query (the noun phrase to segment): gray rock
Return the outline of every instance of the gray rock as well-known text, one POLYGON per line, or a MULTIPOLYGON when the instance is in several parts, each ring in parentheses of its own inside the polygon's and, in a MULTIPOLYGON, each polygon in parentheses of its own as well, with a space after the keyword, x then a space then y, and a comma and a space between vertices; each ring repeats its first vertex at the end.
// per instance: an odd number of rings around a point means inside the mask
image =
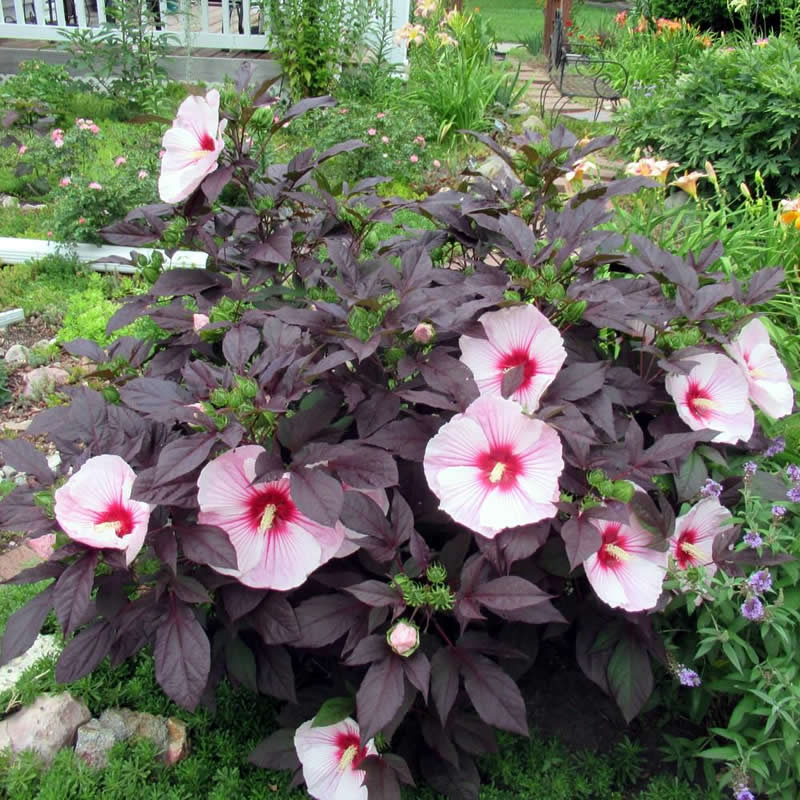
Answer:
POLYGON ((547 133, 547 126, 543 120, 537 115, 534 114, 529 116, 523 121, 522 126, 523 130, 534 132, 547 133))
POLYGON ((47 461, 48 465, 51 470, 56 471, 60 465, 62 460, 60 455, 57 451, 47 456, 47 461))
POLYGON ((14 476, 13 480, 17 486, 21 486, 23 487, 28 485, 27 478, 26 474, 22 473, 19 473, 14 476))
POLYGON ((508 181, 515 183, 519 182, 513 171, 505 161, 497 155, 492 155, 478 166, 476 171, 492 182, 504 183, 508 181))
POLYGON ((0 206, 4 208, 8 208, 15 207, 19 206, 19 199, 11 195, 4 194, 0 196, 0 206))
POLYGON ((67 383, 69 380, 69 373, 62 368, 51 366, 43 366, 32 370, 24 376, 23 397, 32 397, 42 393, 50 391, 54 387, 67 383))
POLYGON ((33 348, 35 350, 46 350, 50 348, 55 342, 55 338, 51 339, 41 339, 34 343, 33 348))
POLYGON ((9 465, 4 465, 6 466, 0 467, 0 479, 8 479, 12 478, 16 473, 15 469, 9 465))
POLYGON ((24 653, 0 668, 0 692, 4 691, 13 687, 25 671, 41 659, 59 651, 59 649, 55 635, 49 634, 40 634, 29 649, 24 653))
POLYGON ((24 432, 30 425, 33 420, 29 419, 28 420, 16 421, 12 421, 0 423, 0 428, 16 432, 24 432))
POLYGON ((109 753, 115 744, 121 739, 111 727, 107 727, 98 719, 91 719, 78 729, 75 747, 75 753, 91 767, 100 768, 107 766, 109 753))
POLYGON ((20 344, 15 344, 8 349, 4 357, 4 360, 7 365, 12 366, 24 365, 28 362, 31 352, 29 348, 20 344))
POLYGON ((14 754, 29 750, 35 752, 47 765, 51 764, 58 751, 64 747, 72 746, 79 726, 87 722, 91 716, 87 707, 66 692, 58 695, 43 695, 37 698, 34 703, 18 711, 0 722, 0 751, 8 749, 14 754))

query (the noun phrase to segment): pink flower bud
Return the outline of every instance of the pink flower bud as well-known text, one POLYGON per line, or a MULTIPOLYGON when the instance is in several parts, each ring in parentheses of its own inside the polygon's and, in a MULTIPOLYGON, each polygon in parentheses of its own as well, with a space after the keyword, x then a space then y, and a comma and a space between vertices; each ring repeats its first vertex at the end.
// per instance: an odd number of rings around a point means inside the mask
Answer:
POLYGON ((412 335, 413 339, 418 343, 425 344, 429 343, 435 335, 435 329, 430 323, 419 323, 415 328, 412 335))
POLYGON ((386 116, 384 112, 379 112, 376 114, 376 118, 378 119, 382 119, 386 116))
POLYGON ((100 131, 100 127, 95 124, 91 124, 88 129, 89 129, 91 133, 97 135, 100 131))
POLYGON ((60 179, 59 184, 61 187, 65 187, 70 186, 72 182, 70 178, 66 176, 60 179))
POLYGON ((435 168, 439 168, 441 167, 441 163, 438 159, 434 159, 432 163, 435 168))
POLYGON ((412 163, 416 163, 419 161, 419 157, 415 154, 412 154, 408 160, 412 163))
POLYGON ((21 145, 18 150, 18 153, 20 156, 25 154, 24 153, 28 150, 27 146, 23 145, 21 145))
POLYGON ((195 332, 198 332, 209 324, 210 320, 206 314, 199 313, 195 313, 193 316, 193 327, 195 332))
POLYGON ((415 625, 401 620, 394 625, 387 633, 387 641, 392 650, 397 654, 404 657, 409 657, 415 652, 419 645, 419 630, 415 625))
POLYGON ((386 136, 382 136, 381 141, 383 142, 381 143, 388 144, 389 142, 389 138, 386 136))
POLYGON ((48 231, 47 234, 48 239, 52 239, 53 237, 53 233, 52 231, 48 231))
POLYGON ((79 225, 80 224, 84 224, 86 223, 86 219, 84 217, 80 217, 78 220, 79 225))
POLYGON ((138 174, 138 178, 139 180, 143 180, 150 176, 147 170, 141 169, 143 170, 139 170, 138 174))
POLYGON ((373 128, 369 128, 367 132, 369 136, 374 136, 377 134, 377 130, 373 128))
POLYGON ((126 163, 127 163, 127 159, 123 156, 119 156, 115 159, 114 163, 116 167, 118 167, 126 163))
POLYGON ((165 149, 161 149, 158 154, 158 158, 160 159, 164 159, 163 158, 166 153, 166 151, 165 149))
POLYGON ((56 148, 60 148, 64 146, 64 141, 62 138, 58 138, 54 140, 54 145, 56 148))
POLYGON ((420 135, 419 135, 414 138, 414 143, 423 146, 425 145, 426 141, 424 137, 420 135))
POLYGON ((101 184, 95 181, 93 181, 88 184, 88 188, 94 190, 98 191, 103 189, 101 188, 103 188, 101 184))

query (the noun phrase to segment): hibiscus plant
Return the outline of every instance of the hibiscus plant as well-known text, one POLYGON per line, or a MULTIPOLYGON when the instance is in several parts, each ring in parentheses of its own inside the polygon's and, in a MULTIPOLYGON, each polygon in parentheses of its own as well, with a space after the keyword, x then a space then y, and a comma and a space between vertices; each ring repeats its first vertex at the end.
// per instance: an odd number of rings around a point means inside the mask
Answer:
MULTIPOLYGON (((116 665, 144 647, 153 647, 157 680, 170 697, 187 708, 210 702, 223 677, 284 702, 280 726, 251 756, 257 765, 294 769, 316 798, 398 798, 400 784, 422 779, 453 797, 478 797, 476 757, 495 748, 494 728, 527 735, 526 707, 517 682, 533 661, 538 630, 570 638, 586 674, 615 698, 626 721, 643 709, 653 686, 652 660, 670 663, 652 620, 669 598, 662 585, 669 570, 730 566, 714 539, 736 530, 718 498, 708 497, 692 512, 712 462, 761 439, 750 401, 776 417, 792 410, 785 371, 750 309, 775 294, 783 277, 777 268, 754 273, 746 286, 715 267, 723 252, 717 243, 683 259, 638 236, 627 242, 613 230, 613 200, 653 183, 636 176, 560 194, 554 181, 613 138, 578 142, 566 129, 518 137, 513 153, 477 133, 517 176, 495 182, 467 173, 461 186, 412 202, 379 198, 377 177, 332 188, 318 167, 363 143, 351 140, 318 154, 308 150, 259 174, 247 125, 263 106, 275 117, 272 132, 308 109, 333 104, 332 98, 308 99, 280 113, 265 85, 251 89, 245 73, 220 126, 217 93, 187 99, 165 139, 161 186, 169 203, 141 207, 104 231, 109 242, 134 246, 168 240, 207 250, 210 268, 165 270, 147 294, 135 296, 109 320, 109 333, 146 314, 165 333, 156 341, 122 336, 106 349, 79 338, 65 348, 97 363, 93 386, 69 387, 71 403, 40 412, 24 437, 0 442, 2 458, 29 477, 0 504, 0 527, 57 537, 58 548, 47 561, 16 576, 14 582, 53 581, 9 621, 1 648, 4 663, 27 649, 52 608, 67 638, 55 675, 66 683, 88 673, 107 657, 116 665), (412 230, 367 248, 368 234, 403 208, 429 219, 436 230, 412 230), (55 472, 36 445, 42 437, 62 454, 55 472)), ((751 553, 755 564, 770 558, 765 548, 751 553)))

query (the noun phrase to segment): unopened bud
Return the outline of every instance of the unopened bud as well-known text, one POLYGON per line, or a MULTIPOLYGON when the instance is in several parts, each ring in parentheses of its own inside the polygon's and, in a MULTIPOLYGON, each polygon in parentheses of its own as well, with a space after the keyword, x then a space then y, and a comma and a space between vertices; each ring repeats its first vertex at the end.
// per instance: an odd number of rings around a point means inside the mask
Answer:
POLYGON ((419 629, 412 623, 400 620, 388 631, 386 636, 388 644, 395 653, 404 657, 409 657, 414 653, 419 646, 419 629))
POLYGON ((435 329, 430 323, 419 323, 415 328, 412 335, 414 340, 415 341, 421 344, 428 344, 435 337, 435 329))
POLYGON ((210 320, 206 314, 199 313, 195 313, 193 316, 193 327, 195 332, 198 332, 209 324, 210 320))

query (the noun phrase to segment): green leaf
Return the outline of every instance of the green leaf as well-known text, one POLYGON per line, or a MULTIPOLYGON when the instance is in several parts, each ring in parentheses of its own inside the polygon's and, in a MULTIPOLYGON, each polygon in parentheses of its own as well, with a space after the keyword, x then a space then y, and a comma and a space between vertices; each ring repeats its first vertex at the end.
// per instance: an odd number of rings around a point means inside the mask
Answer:
POLYGON ((312 727, 322 727, 335 724, 343 720, 352 715, 355 709, 355 703, 353 697, 335 697, 325 701, 312 721, 312 727))
POLYGON ((745 715, 753 711, 756 702, 754 696, 748 695, 741 699, 732 712, 728 724, 730 728, 738 728, 744 719, 745 715))
POLYGON ((729 746, 725 746, 719 747, 710 748, 699 753, 699 757, 710 759, 718 760, 733 761, 738 759, 739 754, 736 748, 729 746))

